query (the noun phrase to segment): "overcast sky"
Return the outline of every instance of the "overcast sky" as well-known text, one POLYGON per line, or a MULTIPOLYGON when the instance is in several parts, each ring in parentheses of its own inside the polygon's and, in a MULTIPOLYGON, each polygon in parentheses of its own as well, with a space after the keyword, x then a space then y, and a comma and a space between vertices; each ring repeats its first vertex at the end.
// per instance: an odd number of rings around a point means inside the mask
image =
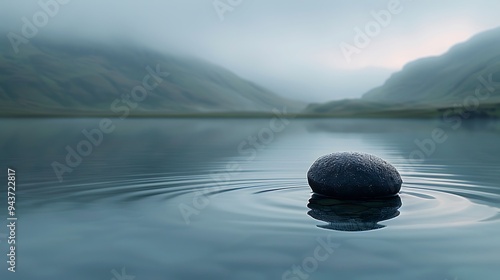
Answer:
MULTIPOLYGON (((453 1, 449 0, 401 0, 397 6, 390 0, 351 1, 345 0, 206 0, 148 0, 138 1, 116 0, 64 0, 70 3, 60 5, 59 10, 39 32, 36 36, 74 36, 101 41, 130 39, 149 47, 168 52, 180 52, 198 56, 225 67, 245 78, 261 84, 282 95, 298 99, 317 102, 345 98, 356 98, 375 86, 381 85, 390 74, 402 68, 405 63, 423 57, 442 54, 453 45, 469 38, 479 32, 500 26, 500 0, 453 1), (355 45, 356 27, 365 34, 368 27, 368 41, 363 41, 362 34, 355 45), (372 10, 380 14, 379 23, 375 23, 372 10), (213 4, 218 3, 218 11, 213 4)), ((10 31, 21 34, 22 16, 30 19, 42 9, 37 1, 0 0, 0 24, 4 34, 10 31)), ((40 0, 49 3, 56 0, 40 0)))

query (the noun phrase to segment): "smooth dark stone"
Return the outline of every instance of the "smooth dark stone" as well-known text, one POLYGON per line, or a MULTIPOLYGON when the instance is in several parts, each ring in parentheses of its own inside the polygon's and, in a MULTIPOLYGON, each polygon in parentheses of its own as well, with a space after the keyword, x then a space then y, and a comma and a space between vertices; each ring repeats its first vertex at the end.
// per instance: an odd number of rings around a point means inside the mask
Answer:
POLYGON ((343 152, 341 153, 335 153, 324 156, 315 161, 309 170, 307 175, 309 184, 314 193, 336 198, 357 199, 376 198, 394 196, 400 191, 402 182, 400 175, 396 168, 382 159, 373 155, 355 152, 343 152))

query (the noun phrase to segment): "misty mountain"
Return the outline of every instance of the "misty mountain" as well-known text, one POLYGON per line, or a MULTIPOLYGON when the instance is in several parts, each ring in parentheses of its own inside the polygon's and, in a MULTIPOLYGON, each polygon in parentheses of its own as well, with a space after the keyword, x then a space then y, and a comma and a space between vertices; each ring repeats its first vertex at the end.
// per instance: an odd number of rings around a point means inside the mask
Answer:
POLYGON ((275 108, 282 110, 285 106, 289 112, 297 111, 303 108, 302 103, 284 98, 223 68, 199 59, 165 54, 126 45, 93 45, 89 43, 56 43, 45 41, 38 41, 24 46, 19 54, 15 54, 7 43, 0 44, 0 114, 4 116, 79 116, 110 115, 122 116, 126 114, 141 116, 146 115, 165 115, 228 112, 234 113, 255 112, 270 112, 275 108))
POLYGON ((492 74, 492 81, 500 81, 500 27, 477 35, 465 42, 454 46, 448 52, 441 56, 425 58, 408 63, 401 71, 394 74, 387 80, 383 86, 374 89, 365 94, 362 99, 387 102, 443 103, 455 102, 474 94, 477 87, 481 85, 480 77, 487 79, 492 74))
POLYGON ((412 115, 420 111, 424 115, 455 106, 472 105, 475 99, 480 102, 479 107, 490 110, 500 108, 500 92, 493 94, 492 89, 499 90, 500 78, 500 27, 477 35, 465 42, 456 45, 443 55, 421 59, 409 63, 400 71, 392 75, 382 86, 375 88, 363 95, 361 99, 346 100, 329 102, 324 104, 311 104, 306 111, 310 113, 335 113, 342 114, 386 112, 399 115, 412 115))

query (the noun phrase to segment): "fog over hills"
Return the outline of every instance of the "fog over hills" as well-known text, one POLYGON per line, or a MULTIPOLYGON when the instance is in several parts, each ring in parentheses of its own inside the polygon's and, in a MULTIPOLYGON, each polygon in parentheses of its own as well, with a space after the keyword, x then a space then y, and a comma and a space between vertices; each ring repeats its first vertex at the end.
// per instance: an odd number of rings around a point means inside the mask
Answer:
POLYGON ((448 104, 474 94, 476 89, 481 85, 484 79, 491 79, 495 81, 500 81, 500 27, 477 35, 465 42, 455 45, 445 54, 441 56, 425 58, 408 63, 401 71, 394 74, 383 85, 368 92, 362 97, 366 100, 389 102, 404 102, 448 104))
POLYGON ((500 108, 500 27, 479 34, 467 41, 456 45, 443 55, 420 59, 409 63, 400 71, 392 75, 382 86, 375 88, 363 95, 362 99, 348 99, 318 104, 312 104, 306 109, 307 113, 351 116, 356 115, 405 116, 435 116, 444 110, 451 108, 456 108, 463 111, 472 110, 477 114, 483 116, 497 115, 500 108))
POLYGON ((222 112, 228 113, 257 112, 270 112, 275 109, 293 112, 305 107, 303 103, 284 98, 252 82, 246 80, 223 68, 197 58, 163 54, 138 47, 130 46, 99 45, 80 43, 59 43, 41 41, 28 44, 18 55, 10 54, 8 44, 0 45, 0 100, 1 114, 5 116, 19 115, 60 116, 111 115, 121 116, 126 115, 170 115, 174 114, 222 112))
MULTIPOLYGON (((363 93, 383 84, 391 74, 402 69, 403 65, 419 58, 444 54, 452 45, 466 40, 475 34, 498 26, 499 1, 491 0, 396 1, 384 0, 358 1, 318 0, 313 3, 301 0, 203 1, 169 0, 109 0, 105 1, 38 0, 34 1, 0 1, 0 42, 9 41, 6 35, 11 32, 22 36, 27 21, 38 26, 33 39, 51 41, 82 41, 92 44, 116 44, 144 46, 160 53, 197 57, 227 69, 245 79, 256 83, 284 97, 308 102, 323 102, 348 98, 359 98, 363 93), (370 35, 369 42, 358 50, 350 59, 346 59, 340 46, 345 43, 356 46, 357 32, 378 23, 373 14, 384 14, 390 3, 396 3, 398 12, 392 14, 386 23, 381 23, 379 32, 370 35), (221 13, 213 3, 229 4, 229 8, 221 13), (50 10, 45 21, 43 14, 50 10)), ((22 43, 19 48, 22 53, 29 44, 22 43)))

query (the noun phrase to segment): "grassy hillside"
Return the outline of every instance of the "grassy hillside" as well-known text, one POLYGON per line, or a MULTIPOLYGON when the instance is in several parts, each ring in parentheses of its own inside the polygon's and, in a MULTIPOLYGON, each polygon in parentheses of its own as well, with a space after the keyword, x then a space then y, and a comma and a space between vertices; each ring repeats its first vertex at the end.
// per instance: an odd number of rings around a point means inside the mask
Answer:
POLYGON ((159 65, 162 72, 167 72, 171 74, 136 107, 129 111, 134 115, 158 115, 233 112, 269 112, 274 108, 282 108, 287 105, 289 111, 296 111, 302 108, 301 103, 283 98, 218 66, 193 58, 171 56, 128 46, 98 46, 73 44, 69 43, 57 44, 46 42, 36 42, 24 48, 18 55, 14 54, 7 43, 0 46, 0 116, 36 116, 53 115, 68 116, 111 115, 116 114, 110 109, 112 102, 131 92, 134 87, 142 84, 142 80, 148 73, 145 67, 150 66, 154 69, 159 65))
POLYGON ((394 74, 383 85, 368 92, 360 99, 334 101, 322 104, 311 104, 305 109, 305 114, 313 116, 352 116, 375 117, 434 117, 441 116, 445 113, 459 115, 467 111, 468 115, 476 117, 500 116, 500 27, 477 35, 468 41, 455 46, 442 56, 425 58, 407 64, 401 71, 394 74), (487 92, 486 86, 495 88, 496 92, 487 92), (477 88, 481 88, 480 99, 476 93, 477 88), (475 104, 474 99, 479 102, 475 104))
POLYGON ((353 118, 448 118, 446 119, 457 118, 466 119, 500 117, 500 103, 491 102, 479 103, 477 107, 470 109, 463 107, 463 104, 456 104, 460 106, 430 105, 419 105, 410 103, 397 105, 391 104, 386 104, 358 99, 334 101, 323 104, 310 104, 300 115, 304 117, 330 117, 353 118))

